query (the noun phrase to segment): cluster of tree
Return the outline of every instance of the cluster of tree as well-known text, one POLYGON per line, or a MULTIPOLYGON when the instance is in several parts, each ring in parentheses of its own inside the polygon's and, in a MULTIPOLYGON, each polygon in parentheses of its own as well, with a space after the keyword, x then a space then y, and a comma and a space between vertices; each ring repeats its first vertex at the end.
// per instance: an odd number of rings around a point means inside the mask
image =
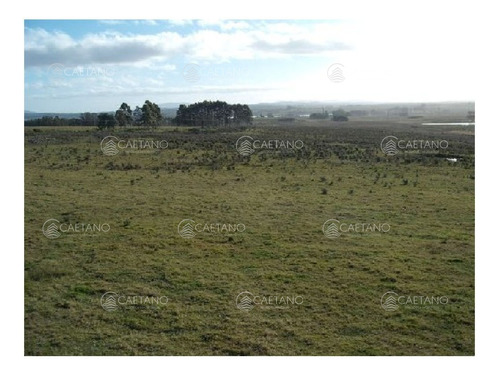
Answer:
POLYGON ((28 120, 25 121, 25 126, 96 126, 100 129, 114 128, 116 125, 121 126, 146 126, 155 127, 164 123, 167 121, 161 116, 161 111, 158 105, 148 100, 147 99, 142 107, 137 107, 133 112, 128 104, 122 103, 118 110, 114 114, 110 113, 99 113, 101 114, 86 112, 81 114, 79 118, 61 118, 57 116, 53 117, 47 116, 41 118, 28 120))
POLYGON ((98 119, 98 115, 95 113, 85 112, 80 115, 80 121, 82 126, 96 126, 97 124, 98 119))
POLYGON ((339 110, 332 111, 332 120, 335 121, 348 121, 348 117, 349 113, 348 113, 342 109, 337 109, 339 110))
POLYGON ((114 128, 116 123, 115 117, 111 114, 107 113, 101 113, 97 115, 97 127, 100 129, 105 129, 114 128))
POLYGON ((158 105, 148 100, 146 100, 142 107, 135 106, 137 107, 133 112, 127 103, 122 103, 118 110, 117 109, 114 115, 106 113, 102 113, 97 116, 97 125, 99 129, 112 128, 116 125, 121 127, 134 125, 143 126, 156 127, 164 122, 160 109, 158 105))
POLYGON ((327 119, 329 118, 329 114, 328 111, 324 111, 321 113, 311 113, 309 116, 310 119, 327 119))
POLYGON ((345 111, 342 109, 337 109, 339 110, 334 110, 330 115, 327 110, 320 113, 311 113, 309 116, 310 119, 327 119, 331 118, 334 121, 348 121, 348 119, 349 113, 345 111))
POLYGON ((179 126, 209 126, 227 126, 247 124, 251 124, 253 115, 251 110, 248 105, 236 104, 232 105, 222 101, 205 101, 187 105, 180 105, 173 122, 179 126))

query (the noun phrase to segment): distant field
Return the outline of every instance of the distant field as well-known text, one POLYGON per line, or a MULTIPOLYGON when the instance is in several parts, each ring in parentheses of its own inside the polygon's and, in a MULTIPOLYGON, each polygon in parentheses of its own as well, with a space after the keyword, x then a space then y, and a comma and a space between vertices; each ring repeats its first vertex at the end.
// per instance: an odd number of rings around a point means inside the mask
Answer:
POLYGON ((255 127, 238 129, 162 128, 150 130, 139 128, 103 132, 92 128, 25 128, 25 355, 474 355, 474 126, 421 126, 419 121, 354 121, 339 123, 303 120, 291 123, 257 120, 255 127), (402 151, 391 157, 383 153, 379 145, 386 135, 402 139, 446 139, 447 149, 402 151), (147 150, 125 149, 110 157, 103 154, 100 141, 108 135, 124 140, 144 139, 167 140, 168 148, 147 150), (242 135, 261 140, 301 140, 301 149, 257 150, 250 156, 238 154, 235 143, 242 135), (339 237, 327 238, 321 229, 329 218, 348 223, 387 223, 391 228, 386 232, 343 232, 339 237), (207 223, 245 224, 243 232, 199 232, 192 238, 182 238, 177 229, 183 219, 207 223), (88 234, 68 232, 50 240, 41 228, 51 218, 68 227, 77 223, 108 224, 110 230, 88 234), (110 312, 101 305, 101 297, 106 293, 169 298, 166 304, 126 304, 110 312), (246 292, 261 296, 290 296, 302 302, 289 305, 255 305, 248 311, 237 307, 239 293, 246 292), (388 291, 402 297, 396 310, 386 310, 380 300, 388 291), (443 297, 440 304, 408 303, 408 297, 443 297))

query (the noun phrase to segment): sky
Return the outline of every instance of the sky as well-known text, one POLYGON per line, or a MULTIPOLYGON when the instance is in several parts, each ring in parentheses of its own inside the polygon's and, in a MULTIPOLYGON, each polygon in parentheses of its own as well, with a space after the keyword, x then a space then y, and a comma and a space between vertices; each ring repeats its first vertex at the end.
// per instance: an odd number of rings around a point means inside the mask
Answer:
POLYGON ((148 99, 158 104, 173 103, 190 103, 206 100, 223 100, 228 102, 249 104, 286 101, 359 102, 403 102, 474 101, 474 69, 478 65, 473 52, 474 41, 465 25, 452 19, 436 22, 427 19, 402 17, 379 22, 375 19, 354 20, 114 20, 24 20, 24 76, 25 110, 37 112, 94 112, 115 110, 125 101, 133 108, 148 99))

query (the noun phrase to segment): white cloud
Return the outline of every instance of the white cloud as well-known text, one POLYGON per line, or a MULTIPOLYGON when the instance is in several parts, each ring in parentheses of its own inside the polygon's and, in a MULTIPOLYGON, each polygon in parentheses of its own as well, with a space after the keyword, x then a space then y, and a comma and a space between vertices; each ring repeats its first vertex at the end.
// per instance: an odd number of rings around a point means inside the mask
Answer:
POLYGON ((27 109, 34 109, 40 100, 52 106, 51 98, 62 104, 66 98, 73 97, 75 107, 79 107, 78 98, 84 102, 91 101, 96 105, 112 102, 113 98, 149 98, 158 102, 222 98, 246 102, 289 100, 369 100, 374 101, 431 100, 460 100, 474 98, 476 56, 472 51, 475 41, 467 28, 457 21, 447 20, 445 28, 440 20, 411 20, 404 18, 380 22, 376 19, 359 22, 318 22, 214 21, 167 20, 168 25, 192 26, 180 32, 168 27, 166 31, 142 35, 133 33, 133 26, 127 34, 111 31, 75 38, 63 32, 25 28, 25 65, 30 74, 24 89, 30 104, 27 109), (45 80, 49 65, 59 63, 67 67, 80 66, 108 67, 118 73, 112 76, 45 80), (217 77, 200 81, 203 85, 186 84, 182 77, 183 67, 187 62, 200 64, 200 69, 217 77), (344 64, 346 80, 340 84, 331 83, 326 74, 328 66, 335 62, 344 64), (263 74, 219 74, 213 66, 222 66, 228 71, 248 68, 249 64, 238 60, 254 61, 263 74), (268 59, 275 59, 283 68, 276 73, 276 65, 268 59), (295 71, 295 56, 308 56, 299 60, 295 71), (91 95, 99 96, 103 100, 93 100, 91 95), (239 62, 233 65, 219 62, 239 62), (273 75, 265 72, 268 66, 273 75))
POLYGON ((112 31, 95 34, 89 34, 78 40, 64 33, 58 32, 49 32, 42 29, 26 29, 25 48, 25 67, 46 66, 56 63, 67 65, 86 64, 133 64, 157 58, 171 59, 181 57, 198 61, 228 61, 238 59, 277 57, 285 55, 320 54, 347 49, 348 45, 341 41, 341 35, 325 35, 323 30, 316 31, 312 28, 307 26, 289 25, 284 23, 272 24, 263 23, 249 29, 250 23, 239 21, 229 21, 219 22, 203 21, 207 24, 217 24, 221 30, 199 29, 185 35, 174 32, 161 32, 154 34, 124 34, 112 31))
POLYGON ((198 20, 196 21, 197 25, 203 28, 204 27, 219 27, 222 22, 224 22, 223 20, 213 19, 201 19, 203 20, 198 20))
POLYGON ((187 19, 170 19, 165 21, 172 26, 182 26, 191 25, 195 22, 193 20, 187 19))
POLYGON ((144 25, 153 26, 157 26, 160 24, 157 21, 149 19, 145 19, 147 20, 137 20, 131 21, 136 25, 144 25))
POLYGON ((220 23, 220 28, 225 31, 232 30, 241 30, 250 29, 251 25, 247 22, 243 21, 227 21, 221 24, 220 23))
POLYGON ((106 25, 112 25, 110 26, 117 25, 131 24, 136 25, 143 25, 156 26, 160 24, 155 20, 148 19, 138 20, 118 20, 112 19, 110 20, 99 20, 99 23, 106 25))
POLYGON ((239 30, 248 29, 252 28, 251 24, 246 21, 221 20, 212 19, 214 20, 206 19, 196 21, 199 27, 206 28, 218 28, 223 31, 239 30))
POLYGON ((49 32, 43 29, 39 28, 33 29, 29 28, 25 28, 25 51, 33 50, 37 49, 40 50, 44 50, 48 51, 56 49, 63 49, 70 48, 76 45, 76 42, 67 34, 63 32, 57 31, 53 32, 49 32))
POLYGON ((113 25, 124 24, 127 22, 124 20, 99 20, 99 23, 106 25, 113 25))

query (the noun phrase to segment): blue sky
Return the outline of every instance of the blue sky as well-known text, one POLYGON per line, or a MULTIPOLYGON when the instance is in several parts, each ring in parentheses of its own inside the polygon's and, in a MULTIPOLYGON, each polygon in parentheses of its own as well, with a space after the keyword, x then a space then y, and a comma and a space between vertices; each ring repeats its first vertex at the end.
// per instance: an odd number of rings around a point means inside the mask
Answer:
POLYGON ((25 20, 25 109, 40 112, 91 112, 114 110, 124 101, 132 106, 141 105, 147 99, 160 103, 188 103, 207 99, 246 103, 286 101, 371 101, 379 102, 473 100, 473 77, 467 75, 473 56, 463 55, 464 44, 473 43, 466 31, 457 25, 426 24, 424 29, 420 23, 409 20, 396 20, 392 23, 377 24, 376 20, 362 22, 351 20, 156 20, 25 20), (335 82, 329 74, 333 67, 339 67, 343 80, 335 82))

